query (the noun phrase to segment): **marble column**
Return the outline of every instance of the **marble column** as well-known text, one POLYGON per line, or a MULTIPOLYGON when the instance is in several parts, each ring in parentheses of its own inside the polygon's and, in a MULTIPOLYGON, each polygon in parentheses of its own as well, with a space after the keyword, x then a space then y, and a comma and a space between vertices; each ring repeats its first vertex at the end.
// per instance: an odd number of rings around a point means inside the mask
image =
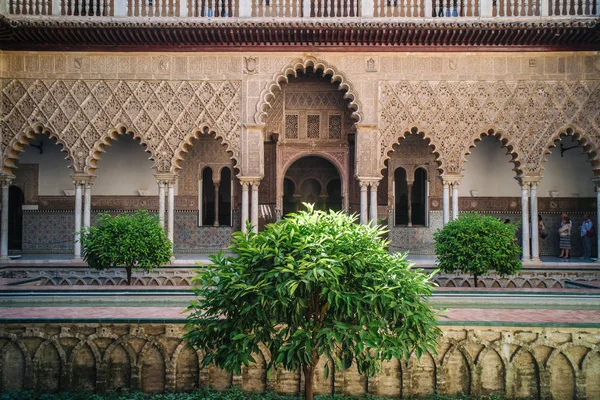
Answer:
POLYGON ((258 233, 258 222, 259 224, 258 217, 258 203, 259 201, 258 190, 260 182, 252 182, 252 196, 251 201, 252 199, 251 210, 251 220, 253 232, 258 233))
POLYGON ((522 215, 522 261, 526 262, 530 261, 530 247, 529 224, 529 198, 528 200, 529 182, 521 182, 521 193, 522 215))
POLYGON ((83 228, 86 229, 90 227, 91 223, 91 195, 92 183, 93 182, 89 181, 84 184, 84 199, 83 224, 83 228))
POLYGON ((163 229, 165 228, 165 220, 164 222, 165 216, 165 183, 163 180, 159 180, 158 183, 158 192, 159 208, 158 212, 159 218, 159 222, 163 229))
POLYGON ((457 182, 453 182, 452 185, 452 220, 456 220, 458 218, 459 214, 459 208, 458 203, 459 205, 458 199, 459 201, 458 187, 459 183, 457 182))
POLYGON ((376 225, 377 223, 378 218, 377 213, 377 196, 378 182, 372 182, 370 185, 369 189, 370 193, 370 222, 372 225, 376 225))
POLYGON ((75 223, 74 246, 74 260, 81 260, 81 251, 80 234, 82 222, 82 190, 83 182, 74 179, 73 183, 75 187, 75 223))
POLYGON ((448 223, 449 221, 449 203, 450 199, 449 198, 449 183, 447 182, 443 182, 443 223, 444 225, 448 223))
POLYGON ((596 232, 597 252, 597 262, 600 262, 600 176, 592 178, 592 182, 594 183, 596 192, 596 219, 594 228, 596 232))
POLYGON ((175 195, 175 182, 176 181, 172 180, 167 183, 168 189, 168 225, 167 234, 169 239, 174 246, 174 217, 175 195))
POLYGON ((539 241, 538 218, 538 210, 537 191, 537 187, 539 184, 539 182, 531 182, 531 187, 530 204, 531 212, 530 219, 531 223, 530 227, 531 241, 531 258, 532 262, 540 262, 539 251, 539 241))
POLYGON ((241 213, 241 231, 245 233, 247 232, 246 226, 248 219, 248 208, 249 204, 248 187, 249 186, 248 182, 241 182, 242 188, 242 203, 241 208, 242 206, 241 213))
POLYGON ((365 182, 360 182, 360 224, 366 224, 368 220, 368 194, 367 192, 368 188, 368 184, 365 182))
POLYGON ((1 239, 0 244, 0 259, 7 260, 8 258, 8 238, 9 198, 9 188, 12 182, 12 179, 4 177, 3 176, 1 180, 2 190, 2 205, 0 227, 0 235, 1 239))
POLYGON ((215 181, 214 186, 215 190, 214 203, 214 207, 215 219, 213 225, 214 226, 219 226, 219 189, 220 183, 215 181))

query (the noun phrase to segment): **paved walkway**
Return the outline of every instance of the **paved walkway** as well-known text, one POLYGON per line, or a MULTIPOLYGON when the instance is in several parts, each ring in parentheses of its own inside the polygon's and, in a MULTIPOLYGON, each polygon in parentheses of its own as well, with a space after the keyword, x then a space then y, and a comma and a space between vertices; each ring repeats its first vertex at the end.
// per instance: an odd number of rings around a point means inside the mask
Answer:
MULTIPOLYGON (((185 307, 30 307, 24 308, 18 307, 0 308, 0 323, 21 322, 38 322, 42 323, 61 322, 96 322, 115 323, 119 322, 136 323, 152 322, 183 323, 186 317, 185 307)), ((600 310, 562 310, 540 309, 533 310, 523 309, 493 309, 461 308, 459 309, 449 309, 444 312, 445 318, 440 318, 440 323, 450 325, 463 325, 476 324, 532 326, 542 325, 563 326, 575 325, 580 326, 600 327, 600 310)))

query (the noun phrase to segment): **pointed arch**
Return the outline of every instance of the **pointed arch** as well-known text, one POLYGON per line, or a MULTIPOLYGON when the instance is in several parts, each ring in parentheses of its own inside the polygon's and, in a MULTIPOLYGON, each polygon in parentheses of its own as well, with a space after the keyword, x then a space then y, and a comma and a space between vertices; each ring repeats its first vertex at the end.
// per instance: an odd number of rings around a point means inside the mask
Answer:
POLYGON ((596 176, 600 175, 600 155, 598 149, 598 145, 592 139, 593 136, 586 134, 584 130, 579 128, 574 125, 567 125, 559 130, 552 136, 550 138, 543 147, 543 153, 537 166, 537 171, 529 171, 532 173, 536 173, 540 175, 543 171, 545 162, 547 161, 547 155, 551 153, 551 149, 555 147, 562 137, 567 136, 572 136, 582 146, 584 151, 587 155, 594 174, 596 176))
POLYGON ((219 133, 215 130, 210 128, 207 124, 204 124, 197 128, 196 128, 186 135, 180 142, 178 147, 175 151, 171 163, 170 173, 178 174, 182 167, 180 164, 184 159, 185 153, 189 152, 189 151, 193 145, 192 141, 195 139, 199 139, 200 135, 206 134, 207 135, 212 135, 216 140, 220 140, 222 144, 226 146, 226 151, 234 162, 233 167, 239 169, 238 165, 239 161, 239 151, 236 144, 230 142, 225 135, 219 133))
POLYGON ((408 135, 421 135, 426 141, 428 146, 432 148, 432 152, 435 156, 435 160, 438 165, 438 171, 443 175, 446 164, 440 152, 441 147, 431 134, 417 125, 410 128, 404 129, 402 130, 403 134, 396 138, 390 143, 386 143, 382 153, 379 165, 379 170, 381 171, 386 168, 385 162, 390 158, 390 153, 395 152, 394 146, 400 143, 400 141, 408 135))
POLYGON ((523 175, 523 171, 521 168, 521 162, 519 148, 513 138, 503 130, 490 127, 487 131, 479 132, 472 137, 462 151, 460 159, 459 171, 462 171, 467 156, 471 154, 471 148, 475 148, 477 143, 487 136, 497 138, 501 143, 503 148, 507 148, 507 154, 511 154, 511 161, 514 165, 513 171, 515 171, 517 177, 523 175))
POLYGON ((41 124, 37 124, 27 129, 22 131, 10 140, 4 151, 2 169, 4 174, 12 175, 13 170, 16 168, 15 161, 19 159, 19 153, 24 151, 24 147, 30 144, 30 141, 34 139, 36 135, 41 134, 48 136, 50 139, 55 140, 57 144, 61 146, 61 151, 68 155, 64 158, 70 161, 69 167, 73 169, 76 172, 83 172, 81 171, 77 171, 76 166, 77 164, 74 159, 71 150, 63 140, 55 133, 41 124))
POLYGON ((85 162, 85 172, 91 175, 93 175, 97 168, 97 162, 102 159, 100 155, 106 151, 106 146, 110 146, 112 141, 118 140, 119 136, 132 135, 134 140, 138 141, 140 145, 144 146, 146 152, 150 154, 149 159, 154 162, 154 167, 158 171, 160 171, 160 166, 157 160, 156 151, 142 135, 134 130, 128 128, 124 125, 118 125, 118 126, 109 130, 96 141, 90 150, 85 162))
POLYGON ((344 98, 351 100, 348 106, 352 111, 351 117, 357 123, 364 120, 362 114, 361 107, 355 87, 346 76, 346 75, 323 60, 319 60, 313 57, 309 57, 305 59, 296 59, 294 60, 273 76, 272 80, 268 82, 266 86, 261 92, 255 116, 255 123, 260 124, 264 124, 268 112, 271 108, 275 96, 275 92, 282 89, 281 84, 290 82, 288 76, 298 77, 298 71, 305 73, 309 67, 315 71, 322 70, 324 75, 331 75, 331 83, 339 83, 339 90, 345 91, 344 98))

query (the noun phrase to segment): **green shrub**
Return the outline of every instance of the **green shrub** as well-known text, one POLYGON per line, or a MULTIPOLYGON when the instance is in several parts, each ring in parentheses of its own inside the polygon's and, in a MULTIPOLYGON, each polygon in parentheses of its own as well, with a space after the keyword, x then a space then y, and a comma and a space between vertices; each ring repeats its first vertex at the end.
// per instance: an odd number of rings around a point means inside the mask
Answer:
MULTIPOLYGON (((338 371, 355 364, 360 373, 372 375, 379 369, 381 360, 406 359, 414 352, 418 356, 427 351, 434 353, 438 334, 436 314, 427 303, 432 289, 429 277, 411 268, 404 255, 392 255, 386 249, 387 242, 381 239, 383 228, 356 224, 356 219, 341 212, 315 211, 309 204, 306 211, 288 215, 285 220, 266 226, 262 233, 234 233, 232 247, 233 257, 214 256, 212 265, 195 278, 197 299, 190 308, 186 338, 191 344, 205 352, 204 365, 214 363, 225 370, 239 374, 242 366, 254 361, 252 354, 258 354, 260 343, 268 348, 271 358, 266 368, 279 367, 292 371, 303 370, 306 399, 312 399, 312 384, 316 365, 321 357, 335 361, 338 371)), ((330 372, 326 363, 325 376, 330 372)))
POLYGON ((115 267, 125 267, 127 274, 127 281, 130 286, 132 271, 136 267, 147 272, 164 264, 169 263, 172 256, 172 245, 158 221, 158 216, 152 216, 144 209, 133 214, 120 214, 113 217, 108 214, 101 214, 98 219, 96 225, 82 232, 81 239, 84 260, 90 267, 100 270, 115 267))
POLYGON ((452 272, 456 270, 474 275, 474 283, 477 288, 477 277, 486 274, 491 270, 495 270, 500 275, 508 275, 517 273, 521 269, 522 264, 519 258, 521 251, 515 240, 516 226, 512 224, 507 224, 494 217, 484 216, 477 213, 467 213, 462 215, 457 219, 446 224, 443 228, 434 233, 435 247, 439 268, 445 272, 452 272))

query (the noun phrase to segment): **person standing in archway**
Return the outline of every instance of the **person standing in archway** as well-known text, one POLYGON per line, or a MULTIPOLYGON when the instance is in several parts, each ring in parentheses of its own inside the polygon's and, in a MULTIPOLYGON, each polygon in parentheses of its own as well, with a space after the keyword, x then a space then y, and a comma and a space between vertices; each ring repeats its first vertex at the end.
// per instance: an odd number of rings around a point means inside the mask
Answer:
POLYGON ((569 258, 569 255, 571 247, 571 231, 572 223, 569 217, 564 213, 562 215, 561 226, 558 231, 560 237, 559 246, 561 250, 561 255, 560 253, 559 258, 569 258))
POLYGON ((592 221, 590 219, 588 214, 584 214, 582 223, 580 229, 580 233, 583 245, 583 249, 584 253, 581 259, 591 259, 592 240, 595 234, 592 221))

